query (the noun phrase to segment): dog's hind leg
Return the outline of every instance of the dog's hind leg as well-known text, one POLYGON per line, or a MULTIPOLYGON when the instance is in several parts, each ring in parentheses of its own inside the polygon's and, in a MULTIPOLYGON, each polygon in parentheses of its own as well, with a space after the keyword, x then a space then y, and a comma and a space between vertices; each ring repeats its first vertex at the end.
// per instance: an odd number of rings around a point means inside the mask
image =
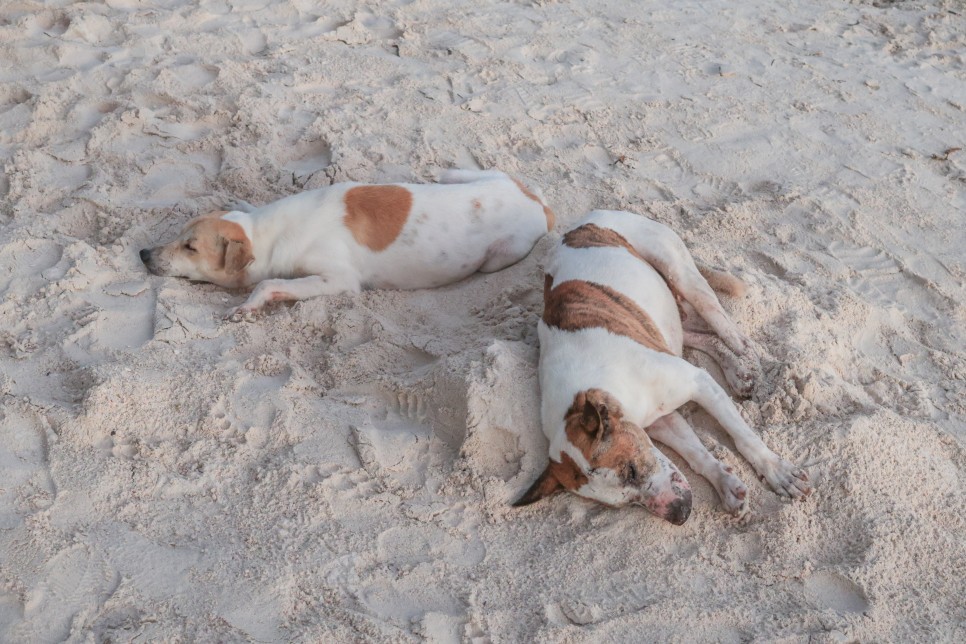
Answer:
POLYGON ((733 473, 733 468, 724 464, 713 456, 702 443, 686 420, 676 411, 661 418, 646 429, 647 434, 653 439, 665 444, 682 456, 692 469, 711 483, 717 492, 726 510, 739 518, 748 511, 747 489, 743 482, 733 473))
POLYGON ((707 333, 691 331, 686 325, 682 342, 685 347, 695 349, 707 355, 715 361, 721 369, 729 385, 736 394, 742 397, 750 397, 756 379, 760 373, 760 364, 754 355, 750 354, 739 356, 732 352, 717 336, 707 333))
POLYGON ((495 242, 488 248, 485 259, 478 271, 484 273, 492 273, 508 267, 520 261, 530 253, 538 238, 531 239, 521 235, 503 238, 495 242))
MULTIPOLYGON (((684 243, 676 233, 666 226, 645 217, 624 213, 598 211, 602 214, 600 221, 625 237, 637 253, 664 277, 672 291, 684 298, 735 353, 743 355, 754 351, 752 342, 727 315, 708 281, 698 268, 684 243)), ((721 273, 717 270, 712 274, 708 268, 704 270, 715 279, 721 273)), ((724 287, 724 280, 719 282, 724 287)))

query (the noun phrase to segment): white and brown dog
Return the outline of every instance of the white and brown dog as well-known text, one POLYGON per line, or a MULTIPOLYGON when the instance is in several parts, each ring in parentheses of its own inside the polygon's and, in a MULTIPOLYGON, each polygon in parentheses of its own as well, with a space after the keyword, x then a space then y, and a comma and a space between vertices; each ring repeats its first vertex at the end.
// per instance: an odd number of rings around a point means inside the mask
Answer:
POLYGON ((256 286, 246 301, 225 316, 237 319, 271 302, 358 291, 364 287, 407 289, 430 288, 454 282, 477 272, 495 272, 521 260, 554 224, 554 215, 536 192, 500 171, 449 170, 443 173, 438 184, 406 184, 372 185, 342 183, 290 196, 261 207, 202 216, 189 222, 175 241, 139 253, 150 273, 213 283, 228 288, 256 286))
POLYGON ((645 217, 626 212, 594 211, 577 227, 565 234, 548 265, 545 287, 545 311, 539 324, 542 427, 549 441, 550 464, 531 487, 514 505, 525 505, 564 489, 611 506, 638 505, 675 524, 683 524, 691 512, 691 489, 682 474, 652 443, 652 438, 676 450, 694 470, 712 482, 726 509, 739 516, 747 511, 747 489, 730 469, 711 455, 676 408, 695 400, 721 424, 746 458, 778 494, 794 498, 810 494, 807 474, 773 453, 749 427, 723 389, 708 373, 681 358, 683 346, 695 347, 720 362, 730 385, 740 393, 749 392, 757 361, 752 344, 725 314, 708 280, 722 291, 737 294, 744 285, 730 274, 698 269, 680 238, 667 227, 645 217), (718 336, 696 331, 692 314, 682 326, 682 299, 701 316, 718 336))

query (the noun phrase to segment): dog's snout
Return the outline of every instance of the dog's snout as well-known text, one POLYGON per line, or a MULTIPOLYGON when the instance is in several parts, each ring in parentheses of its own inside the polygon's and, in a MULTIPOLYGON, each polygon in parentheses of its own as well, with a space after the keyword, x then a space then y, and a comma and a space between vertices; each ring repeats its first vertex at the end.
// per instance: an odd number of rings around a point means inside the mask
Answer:
POLYGON ((666 520, 675 525, 681 525, 685 523, 689 517, 692 509, 692 500, 690 491, 687 491, 682 497, 671 503, 665 516, 666 520))
POLYGON ((649 493, 645 492, 642 504, 651 512, 657 516, 675 525, 681 525, 686 522, 692 511, 692 494, 690 486, 684 476, 668 462, 668 469, 655 481, 649 493))
POLYGON ((151 253, 149 249, 141 249, 139 252, 139 256, 142 262, 146 263, 149 261, 151 253))

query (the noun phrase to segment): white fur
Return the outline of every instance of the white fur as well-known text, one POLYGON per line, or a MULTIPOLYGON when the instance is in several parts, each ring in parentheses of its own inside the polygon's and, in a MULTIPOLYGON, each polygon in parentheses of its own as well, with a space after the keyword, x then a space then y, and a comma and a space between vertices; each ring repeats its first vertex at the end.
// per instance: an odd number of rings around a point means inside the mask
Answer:
POLYGON ((377 252, 357 243, 343 221, 345 214, 344 194, 359 183, 341 183, 288 197, 247 212, 235 210, 222 217, 241 225, 253 244, 254 261, 247 267, 248 284, 258 284, 247 301, 230 314, 251 312, 276 299, 294 299, 359 290, 366 287, 406 289, 431 288, 459 280, 479 271, 489 272, 502 269, 523 258, 548 228, 542 205, 525 195, 510 177, 500 171, 446 171, 438 184, 399 184, 412 194, 412 208, 399 236, 386 248, 377 252))
POLYGON ((681 358, 684 333, 678 308, 669 283, 684 297, 735 352, 752 352, 751 343, 728 318, 682 242, 669 228, 644 217, 626 212, 594 211, 576 226, 590 223, 614 230, 627 240, 646 262, 621 247, 573 248, 559 244, 546 268, 555 285, 568 280, 584 280, 606 286, 630 298, 652 318, 674 355, 652 350, 624 336, 597 327, 568 332, 539 322, 541 410, 543 430, 550 443, 550 458, 559 462, 565 451, 590 477, 588 495, 605 502, 619 494, 617 481, 608 489, 608 480, 595 480, 585 458, 566 436, 565 415, 579 392, 595 388, 607 392, 619 402, 625 419, 646 430, 678 450, 695 470, 709 478, 731 511, 741 515, 747 508, 742 483, 708 452, 675 410, 689 401, 696 401, 719 421, 754 467, 781 495, 800 496, 808 492, 803 473, 768 449, 742 418, 730 398, 708 374, 681 358))

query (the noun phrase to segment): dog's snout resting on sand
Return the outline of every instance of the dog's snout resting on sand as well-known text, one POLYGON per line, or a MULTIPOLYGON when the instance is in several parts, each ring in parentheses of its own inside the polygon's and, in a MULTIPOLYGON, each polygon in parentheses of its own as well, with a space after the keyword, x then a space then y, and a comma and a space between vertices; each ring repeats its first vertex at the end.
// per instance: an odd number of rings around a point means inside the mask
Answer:
POLYGON ((228 318, 254 312, 270 302, 357 291, 364 287, 407 289, 430 288, 461 280, 475 272, 496 272, 526 257, 538 239, 553 227, 554 215, 538 194, 500 171, 449 170, 443 173, 438 184, 406 184, 372 185, 343 183, 291 196, 248 211, 217 212, 189 221, 177 239, 165 245, 140 251, 140 257, 151 273, 214 283, 230 289, 256 285, 246 302, 229 312, 228 318))
POLYGON ((736 393, 748 395, 758 363, 752 343, 725 314, 709 282, 724 292, 740 294, 744 285, 730 274, 698 269, 679 236, 653 220, 627 212, 595 211, 563 237, 547 267, 544 315, 539 323, 541 411, 543 429, 549 440, 550 465, 514 505, 526 505, 563 489, 611 506, 636 504, 675 524, 683 524, 691 512, 691 489, 681 473, 652 443, 652 438, 676 450, 695 471, 710 480, 728 511, 740 516, 747 512, 747 489, 728 467, 711 455, 676 408, 695 400, 721 424, 746 458, 778 494, 796 498, 810 493, 807 474, 772 452, 744 421, 733 402, 708 373, 681 358, 684 345, 696 348, 716 359, 736 393), (697 330, 695 316, 689 313, 685 327, 676 297, 695 310, 716 335, 697 330))

